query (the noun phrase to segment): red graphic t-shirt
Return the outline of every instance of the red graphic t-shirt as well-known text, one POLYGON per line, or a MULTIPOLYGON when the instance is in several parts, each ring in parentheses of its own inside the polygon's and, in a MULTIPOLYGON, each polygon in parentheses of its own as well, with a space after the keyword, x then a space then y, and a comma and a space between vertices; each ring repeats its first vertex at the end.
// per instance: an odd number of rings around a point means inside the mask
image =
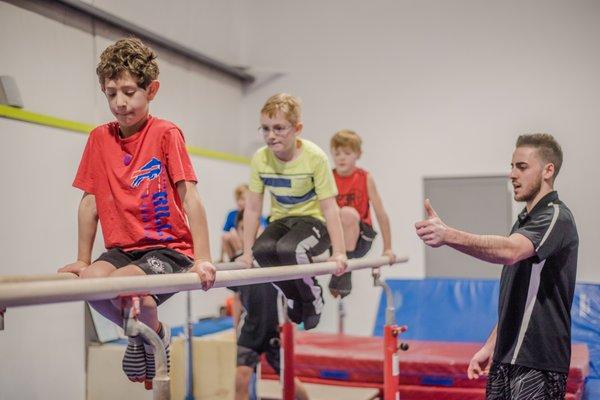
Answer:
POLYGON ((73 185, 84 191, 95 195, 97 209, 106 249, 119 248, 125 251, 140 250, 159 247, 167 247, 193 258, 192 237, 176 187, 176 183, 183 180, 197 182, 181 130, 171 122, 149 116, 147 123, 136 133, 124 139, 120 138, 118 122, 112 122, 97 127, 90 133, 73 185))
POLYGON ((370 210, 370 205, 367 184, 367 178, 368 172, 360 168, 356 168, 349 176, 340 176, 334 168, 333 173, 338 190, 338 194, 336 199, 339 207, 352 207, 356 209, 360 215, 361 221, 369 225, 372 225, 370 210))

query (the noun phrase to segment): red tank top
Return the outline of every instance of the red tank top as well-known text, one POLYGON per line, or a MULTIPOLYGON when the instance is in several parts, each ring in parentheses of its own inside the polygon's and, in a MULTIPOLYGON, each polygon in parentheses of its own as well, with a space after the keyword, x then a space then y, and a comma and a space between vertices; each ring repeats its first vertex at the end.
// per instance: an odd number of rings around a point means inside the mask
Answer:
POLYGON ((361 221, 372 226, 369 198, 367 184, 367 178, 368 172, 360 168, 358 168, 347 176, 340 176, 334 168, 333 172, 338 190, 337 201, 339 207, 352 207, 356 209, 360 215, 361 221))

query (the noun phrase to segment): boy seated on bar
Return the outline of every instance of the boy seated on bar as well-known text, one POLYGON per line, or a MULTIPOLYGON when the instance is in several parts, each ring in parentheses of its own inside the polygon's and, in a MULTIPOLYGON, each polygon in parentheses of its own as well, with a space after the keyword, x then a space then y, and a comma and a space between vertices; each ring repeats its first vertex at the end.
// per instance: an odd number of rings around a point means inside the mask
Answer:
MULTIPOLYGON (((214 284, 215 268, 211 262, 206 214, 195 185, 197 181, 189 156, 186 151, 183 133, 174 123, 149 115, 149 104, 155 97, 159 89, 157 56, 154 51, 134 37, 117 41, 103 51, 96 71, 101 89, 116 120, 96 127, 90 134, 73 185, 84 192, 78 210, 78 248, 77 261, 62 268, 58 272, 72 272, 83 278, 116 277, 191 272, 198 274, 206 290, 214 284), (107 251, 92 263, 91 258, 98 221, 100 221, 107 251)), ((155 374, 154 351, 140 336, 130 337, 123 361, 123 370, 131 381, 145 382, 148 389, 155 374)), ((139 320, 155 330, 162 339, 168 354, 170 329, 158 320, 157 307, 173 294, 142 296, 139 320)), ((119 326, 123 325, 122 307, 119 299, 88 302, 90 306, 119 326)))
MULTIPOLYGON (((390 262, 394 263, 395 255, 391 248, 391 232, 389 219, 371 173, 357 166, 357 162, 362 153, 362 140, 356 132, 349 130, 340 130, 331 139, 330 145, 335 167, 333 171, 338 191, 337 202, 340 209, 340 217, 344 232, 345 244, 348 258, 362 258, 369 252, 377 232, 373 229, 370 209, 372 204, 382 234, 383 242, 383 255, 390 257, 390 262)), ((352 290, 351 271, 339 276, 332 276, 329 285, 330 292, 335 297, 346 297, 352 290)))
MULTIPOLYGON (((314 257, 326 252, 332 247, 331 261, 335 261, 337 265, 336 274, 342 274, 346 268, 346 252, 336 197, 337 191, 326 153, 312 142, 299 138, 303 128, 301 120, 301 107, 298 99, 292 95, 281 93, 270 97, 261 109, 259 132, 267 144, 255 153, 251 162, 251 174, 244 218, 244 254, 236 260, 251 266, 254 258, 261 267, 303 264, 310 263, 314 257), (263 196, 266 187, 271 191, 271 215, 269 224, 259 237, 255 239, 262 210, 263 196)), ((274 283, 288 299, 290 319, 296 323, 303 323, 306 330, 317 327, 323 305, 322 289, 314 277, 274 283)))
POLYGON ((231 261, 240 255, 243 249, 242 244, 242 239, 239 235, 236 228, 236 221, 239 214, 245 209, 245 199, 248 188, 248 184, 240 184, 234 188, 234 197, 236 204, 236 208, 228 212, 226 218, 223 228, 223 233, 221 239, 221 248, 220 263, 226 260, 231 261))
MULTIPOLYGON (((237 186, 234 190, 234 196, 236 204, 236 209, 230 210, 227 215, 223 228, 223 234, 221 238, 221 249, 220 262, 227 261, 233 261, 242 254, 243 249, 242 242, 242 238, 235 227, 238 216, 242 213, 245 207, 246 199, 246 194, 248 190, 248 185, 244 183, 237 186)), ((264 228, 267 224, 267 219, 261 216, 261 228, 264 228)))

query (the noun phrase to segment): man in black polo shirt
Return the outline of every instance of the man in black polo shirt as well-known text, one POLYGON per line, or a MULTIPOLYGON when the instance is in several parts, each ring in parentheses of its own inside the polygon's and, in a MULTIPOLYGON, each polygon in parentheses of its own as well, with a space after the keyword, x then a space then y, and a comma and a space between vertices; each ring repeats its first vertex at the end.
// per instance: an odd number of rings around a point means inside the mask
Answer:
POLYGON ((486 400, 545 400, 564 399, 571 352, 570 312, 575 285, 578 247, 578 236, 572 213, 559 199, 553 185, 562 163, 562 150, 553 137, 547 133, 519 136, 512 159, 510 178, 512 182, 515 200, 525 202, 526 206, 519 216, 508 237, 491 235, 476 235, 454 229, 444 224, 426 199, 427 219, 415 224, 417 234, 430 247, 447 245, 461 252, 492 263, 504 264, 500 283, 499 316, 498 322, 484 346, 472 358, 467 372, 470 379, 488 375, 486 400))

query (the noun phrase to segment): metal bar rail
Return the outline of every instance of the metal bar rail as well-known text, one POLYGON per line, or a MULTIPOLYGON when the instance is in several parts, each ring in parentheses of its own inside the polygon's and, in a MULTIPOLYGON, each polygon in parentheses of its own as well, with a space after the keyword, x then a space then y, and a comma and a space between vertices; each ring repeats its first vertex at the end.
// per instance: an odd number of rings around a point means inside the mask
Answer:
MULTIPOLYGON (((188 290, 197 290, 202 289, 202 284, 197 274, 193 273, 86 279, 69 279, 65 280, 7 283, 0 284, 0 308, 57 303, 73 301, 90 301, 111 299, 121 296, 125 296, 169 293, 188 290)), ((336 262, 323 262, 310 264, 263 268, 255 268, 239 270, 220 270, 216 272, 215 288, 222 287, 248 285, 253 284, 297 279, 309 276, 325 275, 334 273, 336 269, 336 262)), ((382 257, 348 260, 348 271, 380 267, 390 263, 389 257, 382 257)), ((405 256, 398 256, 395 263, 406 262, 409 258, 405 256)))

